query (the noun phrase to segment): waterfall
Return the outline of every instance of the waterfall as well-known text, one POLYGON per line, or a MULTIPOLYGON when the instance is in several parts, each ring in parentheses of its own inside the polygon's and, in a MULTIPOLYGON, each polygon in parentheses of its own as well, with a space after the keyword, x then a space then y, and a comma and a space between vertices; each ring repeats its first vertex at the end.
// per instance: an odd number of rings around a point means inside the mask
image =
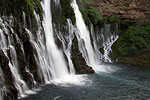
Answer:
POLYGON ((90 33, 86 26, 81 13, 78 6, 76 2, 76 0, 73 0, 72 4, 70 5, 73 7, 76 19, 76 24, 78 31, 77 29, 76 35, 78 39, 80 51, 82 52, 82 54, 86 61, 88 65, 96 65, 96 64, 95 60, 96 62, 94 55, 95 55, 94 52, 91 42, 90 35, 90 33))
MULTIPOLYGON (((9 20, 9 22, 5 21, 5 17, 3 21, 0 17, 0 24, 2 28, 1 30, 0 28, 0 50, 2 50, 7 58, 9 59, 9 64, 8 64, 10 68, 11 74, 12 72, 15 87, 18 89, 19 95, 19 96, 23 96, 25 95, 25 91, 29 90, 28 89, 27 85, 26 84, 20 75, 18 68, 18 61, 16 51, 14 45, 13 47, 14 43, 14 40, 12 39, 13 37, 12 35, 14 31, 13 30, 11 27, 11 21, 13 20, 10 20, 14 18, 11 16, 9 20), (10 32, 7 27, 8 27, 12 30, 10 32)), ((1 88, 0 89, 0 95, 2 96, 7 94, 5 94, 5 93, 7 89, 5 86, 1 88)), ((0 99, 1 98, 3 97, 0 97, 0 99)))
MULTIPOLYGON (((12 75, 13 80, 12 84, 14 85, 18 92, 18 97, 22 97, 29 93, 27 92, 29 89, 38 87, 39 85, 51 82, 54 80, 60 79, 62 81, 65 77, 67 81, 74 80, 76 79, 71 75, 75 75, 75 69, 73 63, 71 59, 71 54, 72 42, 76 35, 78 42, 79 49, 86 61, 87 65, 96 66, 102 61, 111 61, 108 55, 111 51, 112 44, 119 38, 115 35, 112 35, 106 42, 103 33, 99 37, 94 33, 94 29, 95 28, 91 27, 91 31, 88 30, 83 19, 82 15, 76 2, 76 0, 73 1, 71 5, 74 9, 76 20, 76 24, 77 25, 73 26, 71 20, 67 19, 66 27, 64 26, 65 31, 64 33, 56 29, 52 21, 51 4, 52 0, 43 0, 41 3, 43 10, 43 21, 41 21, 40 17, 34 10, 34 16, 35 18, 33 27, 32 25, 31 18, 27 18, 26 14, 23 11, 22 19, 23 23, 17 23, 19 29, 15 29, 14 24, 15 18, 11 16, 6 16, 0 17, 0 50, 8 60, 8 64, 10 71, 9 75, 12 75), (97 39, 100 39, 101 37, 103 41, 104 53, 103 55, 99 50, 99 44, 97 43, 97 39), (57 46, 55 42, 56 38, 60 41, 62 45, 61 49, 57 46), (21 63, 19 58, 23 61, 21 63), (18 44, 20 46, 17 48, 18 44)), ((5 97, 9 91, 9 87, 4 84, 6 80, 2 78, 6 75, 0 64, 0 100, 3 100, 3 97, 5 97)), ((60 3, 59 0, 54 0, 54 2, 58 7, 60 3)))
POLYGON ((104 62, 112 62, 111 57, 110 59, 110 54, 112 51, 111 46, 112 48, 113 43, 116 42, 116 41, 118 38, 119 29, 118 31, 119 27, 117 22, 115 25, 113 25, 104 23, 104 27, 100 28, 102 29, 99 28, 99 30, 101 30, 100 32, 96 32, 94 33, 93 25, 91 28, 91 33, 93 41, 94 49, 96 55, 95 56, 99 59, 97 59, 98 61, 97 62, 103 61, 104 62), (103 52, 100 52, 99 48, 100 50, 100 48, 103 49, 103 52), (112 26, 114 29, 115 30, 111 30, 112 26))
POLYGON ((109 55, 112 50, 111 48, 113 44, 118 38, 118 36, 114 35, 113 34, 107 42, 103 44, 104 50, 104 62, 112 62, 110 57, 109 56, 109 55))
POLYGON ((69 73, 72 75, 76 74, 75 73, 75 69, 73 63, 71 59, 71 53, 72 41, 74 38, 74 26, 72 24, 71 20, 68 19, 67 21, 67 25, 66 28, 68 32, 65 32, 69 34, 65 34, 61 35, 63 34, 59 32, 58 36, 61 41, 63 45, 63 50, 67 58, 69 66, 69 73))
MULTIPOLYGON (((104 26, 104 29, 107 29, 105 30, 109 32, 100 33, 102 34, 99 36, 97 36, 95 35, 93 26, 91 24, 91 32, 89 32, 88 28, 86 26, 81 13, 77 4, 76 0, 73 0, 72 4, 70 5, 73 7, 76 19, 76 27, 77 25, 76 35, 78 39, 80 52, 81 52, 87 63, 87 64, 92 66, 93 67, 99 65, 101 61, 107 62, 111 62, 111 58, 110 60, 109 54, 111 53, 111 48, 113 44, 118 38, 118 32, 116 33, 111 33, 110 28, 111 27, 107 27, 105 28, 104 26), (103 54, 99 51, 98 46, 99 45, 96 41, 96 38, 103 41, 101 41, 103 46, 104 52, 104 54, 103 54), (106 33, 110 35, 111 36, 107 36, 107 38, 105 41, 103 34, 105 34, 106 33), (91 39, 92 37, 93 42, 92 44, 91 39)), ((118 30, 118 27, 115 28, 118 30)), ((107 26, 106 23, 105 26, 107 26)))
POLYGON ((12 61, 12 65, 9 61, 9 65, 13 74, 15 78, 16 84, 17 89, 18 87, 19 94, 20 96, 24 96, 26 91, 28 90, 28 88, 26 84, 22 79, 20 75, 18 67, 18 63, 17 56, 15 48, 11 45, 9 46, 10 50, 9 48, 10 52, 12 61))
POLYGON ((95 32, 94 34, 94 29, 92 24, 91 29, 91 34, 93 41, 93 45, 95 53, 95 59, 98 65, 99 64, 100 64, 103 58, 103 54, 99 51, 98 46, 99 45, 96 40, 99 39, 97 40, 102 40, 100 39, 104 36, 98 36, 100 35, 96 36, 95 32))
POLYGON ((56 45, 55 41, 54 40, 54 35, 52 22, 51 7, 51 1, 49 0, 44 0, 43 4, 42 5, 44 13, 44 17, 43 24, 45 33, 46 41, 47 57, 50 65, 50 69, 52 73, 52 77, 53 79, 58 78, 64 77, 64 76, 69 74, 66 63, 64 59, 64 57, 62 51, 60 51, 56 45))
MULTIPOLYGON (((33 34, 32 30, 28 29, 28 27, 32 27, 27 24, 26 16, 24 12, 22 17, 23 21, 23 28, 24 32, 19 34, 27 36, 29 39, 29 41, 25 39, 23 40, 21 36, 18 36, 13 29, 13 23, 14 19, 12 16, 8 17, 9 18, 5 17, 0 18, 0 50, 2 50, 9 61, 8 65, 11 71, 12 76, 14 81, 13 83, 17 89, 19 98, 20 97, 22 97, 29 93, 28 91, 29 89, 27 83, 23 80, 22 75, 20 68, 21 69, 18 63, 18 51, 16 51, 16 47, 15 47, 17 43, 22 47, 18 47, 20 48, 23 54, 22 53, 22 58, 25 58, 26 54, 26 50, 24 50, 29 48, 24 47, 24 42, 22 42, 25 40, 25 43, 31 43, 32 47, 36 50, 32 50, 29 52, 33 52, 33 56, 37 64, 37 70, 38 76, 42 79, 42 83, 48 83, 52 80, 59 79, 66 76, 70 74, 75 74, 75 70, 71 59, 71 49, 73 36, 73 31, 74 29, 72 24, 68 19, 68 26, 65 28, 68 28, 69 33, 65 38, 60 32, 57 34, 63 45, 63 53, 61 50, 59 50, 54 40, 54 35, 52 23, 52 18, 50 6, 50 0, 45 0, 42 4, 42 5, 44 12, 44 18, 43 22, 41 22, 39 15, 38 16, 34 10, 34 15, 36 20, 37 28, 37 30, 35 30, 35 34, 33 34), (65 56, 66 55, 68 61, 66 64, 63 54, 64 51, 65 56), (44 28, 44 32, 43 33, 43 28, 41 24, 40 23, 43 23, 44 28), (68 67, 67 65, 68 62, 68 67)), ((7 96, 8 87, 4 85, 5 80, 2 80, 3 74, 3 72, 0 68, 0 99, 3 100, 3 96, 7 96)), ((24 66, 25 68, 24 72, 25 71, 32 77, 30 78, 32 81, 34 83, 29 85, 33 85, 32 88, 36 87, 38 84, 37 80, 35 78, 34 72, 32 72, 29 68, 29 61, 26 61, 27 65, 24 66)), ((59 4, 58 0, 56 4, 59 4)))

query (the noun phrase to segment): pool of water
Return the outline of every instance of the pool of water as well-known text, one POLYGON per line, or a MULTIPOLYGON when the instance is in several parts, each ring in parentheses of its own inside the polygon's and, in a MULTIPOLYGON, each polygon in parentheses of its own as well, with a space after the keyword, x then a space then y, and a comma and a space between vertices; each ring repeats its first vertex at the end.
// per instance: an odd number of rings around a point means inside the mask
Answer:
POLYGON ((110 64, 101 64, 103 65, 96 66, 94 69, 96 70, 96 74, 90 75, 79 75, 67 77, 61 80, 55 80, 50 84, 45 85, 40 88, 35 94, 31 94, 26 97, 27 98, 23 98, 20 100, 150 100, 150 68, 142 68, 124 65, 110 64))

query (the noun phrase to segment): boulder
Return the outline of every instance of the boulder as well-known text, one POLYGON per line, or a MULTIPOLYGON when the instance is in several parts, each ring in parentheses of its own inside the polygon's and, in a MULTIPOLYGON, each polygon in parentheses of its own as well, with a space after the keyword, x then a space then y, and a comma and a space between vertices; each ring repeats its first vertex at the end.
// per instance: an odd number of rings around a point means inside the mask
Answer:
POLYGON ((76 36, 73 40, 72 53, 72 59, 71 57, 72 60, 77 73, 80 74, 91 74, 96 72, 92 69, 92 67, 88 66, 85 61, 85 60, 82 56, 82 55, 79 50, 78 46, 78 42, 76 36))
POLYGON ((81 67, 82 69, 81 68, 80 73, 85 74, 92 74, 96 72, 92 69, 93 68, 87 65, 83 67, 81 67))

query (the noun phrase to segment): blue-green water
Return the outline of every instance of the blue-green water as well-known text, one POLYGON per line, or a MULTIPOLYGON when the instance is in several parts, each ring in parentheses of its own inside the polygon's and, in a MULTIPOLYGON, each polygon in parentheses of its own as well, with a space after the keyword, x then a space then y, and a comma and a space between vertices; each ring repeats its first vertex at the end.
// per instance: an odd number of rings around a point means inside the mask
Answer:
POLYGON ((103 64, 103 67, 104 65, 106 71, 101 71, 95 74, 91 75, 86 75, 80 76, 74 77, 72 78, 74 78, 72 82, 66 81, 68 82, 61 83, 49 84, 41 87, 41 90, 39 91, 35 94, 29 95, 28 97, 21 99, 24 100, 150 100, 150 69, 146 68, 142 68, 130 66, 123 65, 109 64, 103 64))

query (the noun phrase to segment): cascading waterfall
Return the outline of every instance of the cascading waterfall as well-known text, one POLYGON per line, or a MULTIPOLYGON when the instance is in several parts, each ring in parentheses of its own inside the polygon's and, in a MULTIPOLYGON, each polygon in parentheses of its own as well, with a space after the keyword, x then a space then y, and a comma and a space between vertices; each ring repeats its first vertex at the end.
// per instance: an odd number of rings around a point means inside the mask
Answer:
POLYGON ((82 15, 76 2, 76 0, 73 0, 72 4, 70 5, 73 7, 76 19, 76 24, 78 31, 77 29, 76 35, 78 39, 80 51, 82 52, 82 54, 86 61, 88 65, 96 65, 96 64, 95 60, 96 62, 94 55, 95 55, 94 52, 91 42, 90 35, 90 33, 87 28, 83 19, 82 15))
POLYGON ((109 56, 109 55, 112 50, 111 48, 113 44, 118 38, 118 36, 114 35, 113 34, 107 42, 103 44, 104 50, 104 62, 112 62, 110 57, 109 56))
POLYGON ((63 50, 67 58, 67 59, 69 66, 69 73, 72 75, 76 74, 75 73, 75 69, 73 63, 71 59, 71 53, 72 41, 74 37, 74 27, 71 22, 72 21, 68 19, 67 21, 67 25, 66 28, 68 32, 65 32, 70 34, 63 34, 63 36, 61 32, 59 32, 58 37, 61 41, 63 45, 63 50))
MULTIPOLYGON (((41 25, 38 23, 41 23, 39 15, 36 14, 36 12, 34 12, 34 16, 35 16, 38 27, 37 34, 35 37, 31 34, 33 33, 28 29, 27 28, 25 14, 23 13, 24 26, 26 31, 28 34, 30 38, 30 42, 33 44, 36 49, 37 53, 37 57, 36 55, 33 56, 35 56, 37 60, 36 62, 40 65, 40 69, 41 73, 40 72, 38 72, 44 76, 44 80, 45 82, 49 82, 51 78, 51 74, 50 76, 51 72, 49 66, 49 64, 46 58, 47 58, 45 45, 44 44, 44 38, 41 33, 41 29, 42 29, 41 25)), ((36 83, 35 81, 34 79, 34 83, 36 83)))
POLYGON ((91 32, 89 32, 88 28, 86 26, 81 13, 77 4, 76 0, 73 0, 72 4, 70 5, 73 7, 76 19, 76 27, 77 25, 76 35, 78 39, 80 52, 81 52, 87 63, 89 65, 93 66, 93 67, 98 65, 102 61, 107 62, 111 62, 111 60, 109 56, 109 55, 111 51, 111 47, 113 44, 118 38, 117 33, 114 33, 110 35, 110 29, 111 28, 107 29, 110 36, 107 37, 109 38, 105 41, 104 42, 104 37, 102 33, 101 34, 100 38, 97 39, 101 40, 102 39, 103 46, 104 50, 104 54, 103 54, 99 51, 98 47, 99 43, 98 45, 96 42, 97 35, 96 37, 94 31, 93 26, 91 26, 91 32), (92 45, 91 39, 92 37, 93 43, 92 45), (91 38, 90 36, 91 34, 91 38))
POLYGON ((22 79, 19 72, 18 67, 18 63, 17 56, 15 48, 11 45, 9 46, 10 50, 9 48, 10 52, 12 61, 12 65, 9 61, 9 65, 14 76, 15 76, 15 80, 17 84, 16 83, 16 87, 17 87, 19 91, 19 95, 22 96, 24 96, 26 91, 28 90, 28 88, 26 84, 22 79))
POLYGON ((118 39, 118 31, 119 33, 118 28, 119 27, 117 22, 115 25, 115 28, 113 32, 111 29, 111 27, 114 27, 109 24, 107 24, 105 23, 103 28, 101 28, 101 31, 97 33, 94 33, 93 25, 91 28, 91 33, 93 41, 94 49, 94 50, 96 54, 95 56, 97 56, 98 60, 98 62, 102 62, 100 61, 107 62, 112 62, 111 57, 110 59, 109 55, 112 51, 111 46, 112 48, 113 43, 118 39), (99 48, 102 48, 103 49, 103 53, 100 52, 99 48))
MULTIPOLYGON (((26 84, 22 79, 19 73, 18 68, 18 63, 16 51, 13 45, 14 45, 14 40, 13 42, 12 35, 10 33, 14 34, 13 33, 13 29, 11 27, 11 21, 13 20, 10 20, 14 18, 11 15, 9 22, 4 21, 4 24, 3 21, 4 20, 0 19, 0 24, 2 28, 1 30, 0 28, 0 49, 4 52, 5 56, 9 59, 9 66, 12 74, 14 78, 15 79, 13 79, 15 83, 14 83, 17 89, 18 89, 19 95, 19 96, 23 96, 25 95, 25 91, 29 90, 28 89, 27 85, 26 84), (9 51, 11 59, 10 61, 8 54, 8 53, 8 49, 10 52, 9 51), (11 28, 11 32, 6 28, 9 27, 11 28), (8 36, 6 39, 6 35, 8 36), (7 40, 8 38, 8 42, 7 40)), ((0 90, 1 92, 3 91, 4 93, 0 93, 2 94, 5 94, 6 89, 7 90, 6 88, 1 88, 0 90)))
POLYGON ((43 24, 45 33, 46 41, 46 46, 48 59, 50 66, 51 73, 52 71, 53 73, 51 74, 53 79, 64 77, 64 76, 69 75, 69 74, 66 63, 64 59, 63 53, 59 50, 55 43, 53 33, 52 19, 51 10, 51 1, 49 0, 44 0, 42 5, 44 12, 44 19, 43 24))
MULTIPOLYGON (((73 64, 71 60, 71 50, 73 35, 73 26, 69 20, 68 23, 68 29, 69 33, 67 37, 68 38, 63 37, 61 33, 61 31, 58 36, 62 42, 63 44, 63 49, 68 61, 69 69, 64 59, 63 53, 57 47, 54 40, 53 32, 53 28, 52 24, 50 4, 51 4, 49 0, 45 0, 42 4, 44 12, 44 19, 43 23, 45 34, 41 33, 43 32, 39 15, 38 15, 34 12, 35 17, 37 26, 36 34, 34 34, 27 28, 29 27, 26 20, 26 16, 24 12, 23 13, 23 19, 24 35, 26 34, 29 38, 29 42, 34 46, 35 50, 33 55, 36 60, 36 62, 38 65, 38 75, 43 79, 44 79, 43 83, 49 83, 51 80, 60 79, 60 78, 70 74, 75 74, 75 72, 73 64)), ((19 92, 18 96, 22 96, 21 97, 25 95, 27 90, 28 90, 28 86, 26 84, 22 79, 19 72, 17 55, 15 46, 17 42, 21 45, 21 49, 23 53, 24 58, 25 56, 24 45, 17 35, 18 34, 15 34, 13 29, 11 25, 13 18, 8 19, 10 23, 5 22, 5 17, 4 20, 0 19, 0 24, 2 28, 1 30, 0 28, 0 48, 5 54, 5 55, 9 60, 9 66, 11 70, 11 72, 14 77, 14 83, 19 92), (8 54, 8 49, 10 52, 10 57, 8 54), (9 27, 11 29, 6 29, 9 27), (5 36, 9 35, 8 36, 8 37, 5 36)), ((35 76, 30 72, 30 68, 29 70, 27 66, 25 71, 31 76, 31 77, 34 84, 33 88, 36 87, 37 83, 35 79, 34 78, 35 76)), ((3 85, 0 90, 0 99, 4 100, 3 99, 3 95, 4 96, 7 89, 4 84, 4 88, 3 85)), ((59 2, 56 3, 59 4, 59 2)), ((1 70, 0 73, 2 72, 1 70)), ((1 74, 0 77, 2 76, 1 74)))
POLYGON ((98 65, 99 64, 100 64, 103 58, 103 54, 99 51, 98 46, 99 45, 96 40, 98 40, 95 38, 98 38, 99 41, 101 37, 102 39, 103 35, 99 36, 96 36, 95 32, 94 34, 94 29, 92 25, 91 28, 91 34, 93 41, 93 46, 95 53, 95 59, 98 65))
MULTIPOLYGON (((104 61, 111 61, 109 57, 108 56, 111 51, 111 47, 113 43, 119 38, 115 35, 103 43, 104 50, 104 54, 100 53, 99 48, 98 50, 98 45, 96 42, 96 37, 98 37, 94 34, 94 30, 95 29, 91 28, 91 33, 86 26, 82 17, 82 15, 76 2, 76 0, 73 1, 71 5, 73 8, 75 13, 76 21, 76 27, 72 25, 71 20, 68 19, 66 28, 67 32, 63 34, 59 31, 57 32, 53 32, 57 29, 53 28, 51 9, 51 0, 43 0, 41 3, 43 10, 44 14, 43 17, 43 21, 41 21, 39 16, 34 10, 34 16, 36 20, 37 30, 35 28, 34 33, 31 27, 31 22, 26 21, 26 16, 24 12, 22 17, 23 19, 23 29, 21 30, 26 31, 22 34, 27 36, 30 39, 24 42, 32 43, 31 44, 35 50, 29 52, 34 52, 33 56, 37 65, 37 70, 38 75, 41 79, 41 83, 48 83, 52 80, 64 78, 66 76, 75 74, 75 70, 74 67, 73 62, 71 59, 71 53, 72 41, 76 35, 78 40, 78 44, 80 51, 85 59, 85 60, 87 64, 92 66, 92 67, 99 64, 101 59, 104 59, 104 61), (63 48, 62 49, 64 50, 60 50, 56 45, 54 36, 55 34, 62 44, 63 48), (94 41, 91 41, 91 37, 92 39, 94 41), (44 33, 43 30, 43 26, 44 28, 44 33), (75 31, 75 35, 74 37, 74 33, 75 31)), ((19 61, 18 59, 19 55, 16 49, 16 45, 17 43, 22 47, 20 47, 23 53, 23 58, 28 59, 29 58, 25 58, 27 56, 26 52, 22 38, 19 33, 15 33, 13 28, 12 22, 13 24, 13 18, 11 15, 10 18, 5 17, 1 18, 0 19, 0 49, 8 59, 9 61, 9 65, 14 82, 15 87, 17 88, 18 94, 20 97, 26 95, 26 94, 29 89, 28 84, 25 79, 23 80, 23 76, 21 72, 20 71, 19 61)), ((3 100, 4 95, 7 95, 7 87, 5 87, 4 83, 5 79, 2 79, 3 75, 3 71, 0 66, 0 100, 3 100)), ((34 73, 35 70, 32 71, 29 67, 29 61, 27 61, 24 70, 26 72, 31 76, 31 81, 32 79, 33 83, 31 87, 34 88, 38 86, 38 82, 34 73)), ((58 6, 60 2, 59 0, 55 0, 55 2, 58 6)), ((71 77, 67 79, 71 80, 71 77)), ((101 35, 102 39, 103 35, 101 35)))

